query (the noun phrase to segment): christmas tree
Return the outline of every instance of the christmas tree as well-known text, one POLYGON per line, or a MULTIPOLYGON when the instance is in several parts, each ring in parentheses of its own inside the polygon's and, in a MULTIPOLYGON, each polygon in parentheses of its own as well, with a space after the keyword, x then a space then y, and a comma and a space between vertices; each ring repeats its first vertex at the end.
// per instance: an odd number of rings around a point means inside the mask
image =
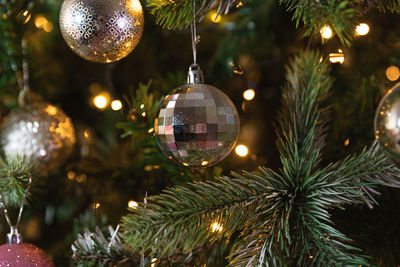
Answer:
MULTIPOLYGON (((392 143, 383 142, 381 129, 374 130, 374 122, 379 103, 400 78, 400 55, 397 25, 400 2, 392 0, 249 1, 227 0, 178 1, 94 0, 37 1, 3 0, 0 5, 0 114, 2 118, 0 180, 1 238, 11 244, 0 246, 0 264, 53 266, 101 266, 400 266, 399 188, 400 170, 396 163, 397 139, 392 143), (164 114, 173 111, 173 119, 164 114)), ((385 114, 386 102, 382 102, 376 119, 385 114)))

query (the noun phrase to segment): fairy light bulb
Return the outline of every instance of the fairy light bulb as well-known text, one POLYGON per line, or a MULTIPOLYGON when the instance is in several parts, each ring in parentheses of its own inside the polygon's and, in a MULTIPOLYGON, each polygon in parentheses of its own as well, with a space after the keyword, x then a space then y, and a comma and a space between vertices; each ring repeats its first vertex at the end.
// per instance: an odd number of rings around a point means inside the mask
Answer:
POLYGON ((235 151, 238 156, 243 157, 247 156, 248 154, 248 148, 244 145, 237 145, 235 151))
POLYGON ((243 92, 243 97, 245 100, 250 101, 254 99, 255 95, 255 91, 252 89, 247 89, 247 90, 243 92))
POLYGON ((329 39, 333 37, 333 32, 330 26, 326 25, 320 30, 320 32, 321 36, 325 39, 329 39))
POLYGON ((111 106, 112 110, 117 111, 122 109, 122 103, 121 101, 117 99, 118 100, 114 100, 111 102, 111 106))
POLYGON ((355 30, 356 34, 356 35, 363 36, 367 35, 368 34, 370 29, 368 24, 364 23, 359 23, 361 24, 357 25, 355 30))

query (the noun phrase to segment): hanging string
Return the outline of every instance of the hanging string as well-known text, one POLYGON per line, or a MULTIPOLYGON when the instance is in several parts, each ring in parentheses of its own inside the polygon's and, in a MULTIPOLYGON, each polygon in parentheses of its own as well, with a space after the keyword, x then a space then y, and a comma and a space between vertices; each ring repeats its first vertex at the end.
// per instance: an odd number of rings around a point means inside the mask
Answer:
POLYGON ((14 225, 13 225, 9 216, 8 211, 3 201, 1 193, 0 196, 0 209, 2 209, 8 225, 9 225, 10 229, 18 229, 19 224, 21 220, 25 202, 27 198, 31 187, 32 182, 32 178, 33 177, 29 176, 28 184, 23 197, 19 211, 19 212, 16 224, 14 225))
POLYGON ((192 45, 193 54, 193 58, 194 62, 193 65, 197 65, 197 55, 196 46, 200 40, 199 36, 197 36, 196 21, 196 0, 193 0, 193 20, 190 25, 191 29, 192 45))

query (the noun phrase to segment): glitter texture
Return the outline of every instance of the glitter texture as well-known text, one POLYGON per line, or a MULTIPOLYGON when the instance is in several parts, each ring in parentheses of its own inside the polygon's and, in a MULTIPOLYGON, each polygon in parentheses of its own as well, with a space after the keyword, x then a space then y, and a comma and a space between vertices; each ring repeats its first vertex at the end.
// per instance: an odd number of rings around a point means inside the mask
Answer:
POLYGON ((19 244, 5 244, 0 247, 0 267, 54 267, 54 264, 51 259, 47 256, 45 252, 34 245, 25 243, 19 244))
POLYGON ((61 32, 66 42, 74 52, 83 58, 90 61, 102 63, 107 63, 119 60, 131 53, 138 43, 142 35, 144 24, 143 10, 139 0, 65 0, 62 5, 60 13, 60 26, 61 32))
POLYGON ((239 131, 239 117, 236 108, 228 97, 222 92, 213 86, 204 84, 187 84, 174 90, 168 95, 164 99, 160 106, 157 117, 155 121, 155 133, 158 144, 161 150, 170 158, 185 166, 200 167, 205 167, 213 165, 224 159, 232 150, 237 140, 239 131))
POLYGON ((383 98, 377 110, 375 120, 375 135, 381 148, 385 153, 389 157, 396 163, 400 166, 400 84, 397 84, 396 86, 389 90, 387 95, 383 98))
POLYGON ((2 126, 1 138, 2 154, 18 155, 30 157, 33 162, 39 167, 40 171, 44 174, 60 166, 71 153, 76 140, 75 137, 75 131, 71 119, 60 109, 52 105, 45 103, 37 103, 21 108, 19 108, 11 112, 5 119, 2 126))

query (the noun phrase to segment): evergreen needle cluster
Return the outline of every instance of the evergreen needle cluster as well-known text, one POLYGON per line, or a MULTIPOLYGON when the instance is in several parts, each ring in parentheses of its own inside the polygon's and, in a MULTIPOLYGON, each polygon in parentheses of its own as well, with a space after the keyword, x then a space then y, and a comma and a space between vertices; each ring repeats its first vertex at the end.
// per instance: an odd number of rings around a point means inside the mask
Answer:
POLYGON ((278 138, 277 142, 281 157, 282 168, 277 171, 262 167, 258 173, 243 172, 242 174, 234 173, 229 177, 221 177, 209 182, 195 182, 165 190, 162 194, 149 197, 146 204, 134 209, 122 219, 122 228, 125 242, 136 251, 143 251, 148 255, 155 255, 159 258, 171 256, 178 251, 187 252, 209 242, 213 242, 224 238, 229 239, 236 233, 241 237, 235 239, 237 249, 228 257, 232 266, 296 266, 367 265, 368 261, 343 233, 334 228, 330 218, 329 209, 347 204, 356 204, 365 202, 370 205, 374 202, 372 195, 376 184, 395 186, 400 185, 396 178, 400 174, 400 170, 387 160, 375 144, 364 149, 361 153, 348 156, 344 160, 321 167, 322 148, 324 148, 327 113, 321 106, 328 94, 332 81, 327 63, 321 59, 320 53, 310 52, 295 57, 287 69, 287 83, 284 88, 282 106, 279 116, 278 138))

